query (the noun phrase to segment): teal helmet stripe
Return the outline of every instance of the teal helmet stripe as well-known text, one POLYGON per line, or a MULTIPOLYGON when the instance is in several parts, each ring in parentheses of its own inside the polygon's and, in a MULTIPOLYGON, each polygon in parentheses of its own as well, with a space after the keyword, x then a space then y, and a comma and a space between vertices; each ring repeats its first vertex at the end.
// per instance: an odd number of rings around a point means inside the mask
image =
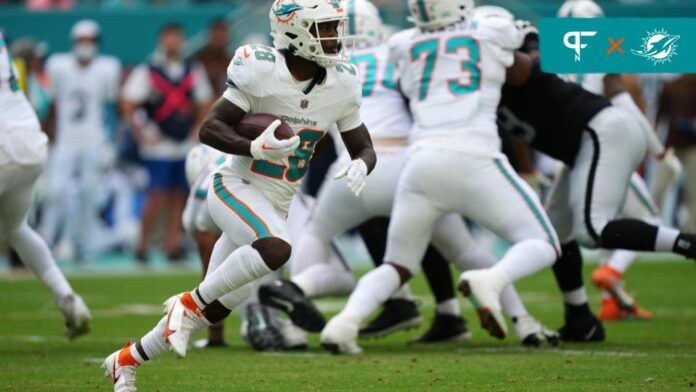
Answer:
POLYGON ((425 0, 417 0, 417 2, 421 16, 421 17, 424 22, 429 22, 430 20, 430 16, 429 18, 428 12, 425 6, 425 0))

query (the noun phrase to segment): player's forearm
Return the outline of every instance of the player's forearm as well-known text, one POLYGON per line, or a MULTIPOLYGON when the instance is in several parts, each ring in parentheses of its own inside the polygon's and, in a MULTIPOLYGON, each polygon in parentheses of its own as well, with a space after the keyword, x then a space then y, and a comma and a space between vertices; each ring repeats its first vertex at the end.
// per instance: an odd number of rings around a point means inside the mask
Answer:
POLYGON ((359 126, 359 127, 349 131, 341 133, 341 137, 348 152, 353 160, 360 159, 364 161, 367 167, 369 173, 374 169, 377 159, 376 154, 374 150, 372 141, 368 130, 364 124, 359 126))
POLYGON ((238 135, 233 128, 216 118, 208 118, 203 123, 200 129, 199 135, 199 139, 201 143, 208 145, 218 150, 229 154, 245 156, 251 156, 250 149, 251 141, 238 135))
POLYGON ((374 168, 376 164, 377 159, 376 154, 371 145, 362 149, 355 155, 351 155, 352 159, 360 159, 364 161, 368 169, 368 173, 371 173, 374 168))

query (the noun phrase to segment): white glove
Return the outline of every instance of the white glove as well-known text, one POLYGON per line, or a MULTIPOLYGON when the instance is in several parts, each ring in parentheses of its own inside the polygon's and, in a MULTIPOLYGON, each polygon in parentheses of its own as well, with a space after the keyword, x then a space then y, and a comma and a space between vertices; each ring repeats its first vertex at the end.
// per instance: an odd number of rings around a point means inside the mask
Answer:
POLYGON ((362 159, 355 159, 341 169, 334 177, 334 179, 339 179, 346 176, 348 181, 348 188, 358 197, 366 183, 368 169, 365 163, 362 159))
POLYGON ((300 141, 299 137, 296 135, 288 139, 279 140, 275 137, 274 132, 281 123, 281 120, 275 120, 254 140, 251 142, 250 151, 252 157, 256 160, 281 160, 293 154, 293 153, 299 145, 300 141))
POLYGON ((679 179, 682 173, 683 169, 682 164, 674 153, 674 149, 671 147, 666 150, 664 155, 660 159, 660 163, 664 165, 669 169, 672 175, 673 180, 679 179))

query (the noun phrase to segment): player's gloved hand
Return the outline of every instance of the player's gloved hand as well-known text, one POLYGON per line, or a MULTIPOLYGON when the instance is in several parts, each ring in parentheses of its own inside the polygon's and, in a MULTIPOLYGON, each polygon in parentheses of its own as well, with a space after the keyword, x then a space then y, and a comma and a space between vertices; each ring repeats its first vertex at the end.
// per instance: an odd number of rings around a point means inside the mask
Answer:
POLYGON ((666 168, 670 171, 672 175, 672 179, 678 179, 681 175, 683 170, 683 166, 675 154, 673 147, 669 147, 660 159, 661 164, 665 165, 666 168))
POLYGON ((358 197, 365 185, 368 172, 367 166, 363 160, 358 158, 352 161, 341 169, 334 177, 334 179, 339 179, 343 177, 347 177, 348 182, 347 184, 350 190, 358 197))
POLYGON ((299 145, 300 141, 299 137, 296 135, 287 139, 280 140, 275 137, 274 132, 281 123, 281 120, 275 120, 255 139, 251 142, 250 151, 252 157, 257 160, 281 160, 291 155, 299 145))

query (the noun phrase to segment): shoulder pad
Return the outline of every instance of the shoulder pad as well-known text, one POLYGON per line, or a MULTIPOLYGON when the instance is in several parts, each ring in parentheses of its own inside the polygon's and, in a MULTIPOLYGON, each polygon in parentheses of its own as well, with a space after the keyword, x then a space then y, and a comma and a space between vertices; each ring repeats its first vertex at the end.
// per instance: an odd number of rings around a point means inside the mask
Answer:
POLYGON ((237 88, 245 92, 257 91, 257 96, 260 89, 255 89, 256 85, 269 81, 279 55, 276 49, 263 45, 251 44, 253 45, 245 45, 237 49, 234 56, 229 65, 227 71, 227 83, 229 87, 237 88))
POLYGON ((346 90, 351 92, 351 97, 356 97, 359 101, 362 96, 362 86, 359 73, 357 67, 353 64, 344 62, 340 62, 332 69, 326 71, 333 71, 339 81, 346 90))
POLYGON ((522 46, 524 38, 521 31, 519 30, 514 21, 501 17, 489 17, 476 21, 474 29, 477 38, 508 50, 514 50, 518 49, 522 46))
POLYGON ((409 44, 411 40, 418 30, 415 28, 411 28, 409 29, 403 30, 396 33, 389 38, 387 42, 387 45, 389 49, 389 54, 390 58, 394 61, 399 61, 403 55, 407 54, 409 44))

